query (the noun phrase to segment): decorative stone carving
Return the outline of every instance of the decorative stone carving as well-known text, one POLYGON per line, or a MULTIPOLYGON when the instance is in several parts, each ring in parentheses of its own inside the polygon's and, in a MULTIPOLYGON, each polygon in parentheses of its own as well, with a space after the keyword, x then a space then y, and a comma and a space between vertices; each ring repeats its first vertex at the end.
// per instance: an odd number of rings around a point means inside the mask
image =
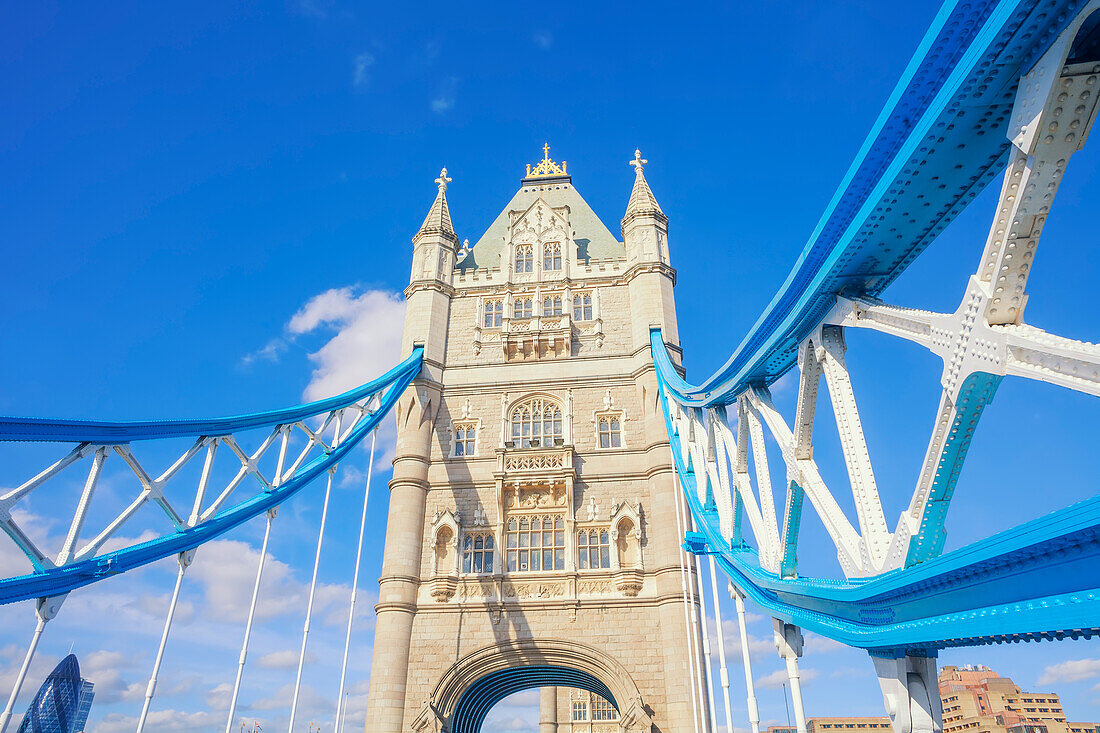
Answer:
POLYGON ((455 594, 458 582, 456 576, 440 576, 432 579, 429 584, 429 591, 432 598, 438 602, 444 603, 449 601, 455 594))
POLYGON ((614 574, 614 578, 615 588, 625 596, 629 597, 633 597, 637 596, 643 587, 644 581, 641 570, 636 568, 622 569, 614 574))
POLYGON ((564 467, 564 457, 561 451, 539 452, 516 454, 510 454, 505 457, 505 471, 533 471, 559 469, 564 467))
POLYGON ((496 589, 494 583, 475 581, 472 582, 468 581, 461 584, 459 595, 461 600, 478 600, 492 598, 496 595, 496 589))
POLYGON ((577 582, 577 590, 578 594, 594 594, 607 595, 611 594, 613 589, 611 581, 606 579, 600 579, 598 580, 582 580, 577 582))
POLYGON ((566 586, 562 583, 541 582, 523 583, 504 582, 503 587, 503 594, 504 598, 527 599, 536 599, 559 598, 566 595, 566 586))

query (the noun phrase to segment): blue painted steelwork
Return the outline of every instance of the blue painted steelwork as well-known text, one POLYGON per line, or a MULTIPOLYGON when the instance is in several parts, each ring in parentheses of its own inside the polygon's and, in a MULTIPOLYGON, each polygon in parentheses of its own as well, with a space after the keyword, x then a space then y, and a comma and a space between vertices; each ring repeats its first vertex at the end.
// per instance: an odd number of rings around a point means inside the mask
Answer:
POLYGON ((110 422, 14 417, 0 417, 0 441, 26 441, 85 442, 97 444, 120 444, 138 441, 169 438, 226 435, 246 430, 296 422, 302 419, 349 405, 368 396, 390 382, 401 378, 411 369, 419 370, 424 347, 417 346, 408 358, 389 372, 359 387, 336 396, 288 408, 221 418, 165 421, 110 422))
POLYGON ((450 733, 477 733, 490 709, 499 701, 514 693, 541 687, 567 687, 585 690, 601 696, 619 710, 618 704, 609 688, 592 674, 559 666, 526 666, 503 670, 489 674, 477 680, 465 691, 457 704, 450 725, 450 733))
POLYGON ((667 386, 681 404, 694 406, 730 404, 751 384, 770 384, 794 365, 799 344, 818 326, 839 295, 878 296, 1000 171, 1010 143, 1005 134, 1019 80, 1069 23, 1078 4, 1071 0, 1052 0, 1041 4, 1027 0, 980 0, 965 3, 949 0, 941 8, 784 283, 727 363, 699 387, 671 378, 667 386))
POLYGON ((945 522, 946 514, 978 421, 985 407, 991 402, 1003 377, 978 372, 968 376, 961 386, 956 404, 956 415, 948 431, 946 441, 930 487, 926 507, 922 515, 920 527, 911 539, 906 561, 907 566, 914 565, 941 554, 946 537, 945 522))
POLYGON ((928 651, 953 646, 1050 638, 1089 638, 1100 633, 1100 512, 1100 495, 920 564, 866 579, 842 580, 781 577, 761 568, 756 551, 744 544, 732 546, 721 537, 716 512, 708 511, 698 500, 696 478, 680 450, 680 440, 667 409, 670 382, 679 378, 666 350, 660 330, 651 330, 651 344, 675 467, 698 530, 705 537, 707 547, 737 587, 775 617, 852 646, 892 654, 902 651, 928 651))
POLYGON ((56 596, 109 577, 197 547, 218 537, 291 498, 340 461, 388 414, 406 388, 421 371, 423 347, 416 347, 411 355, 391 371, 360 387, 338 396, 288 409, 220 419, 129 423, 93 423, 16 418, 3 418, 0 438, 11 440, 44 440, 116 443, 170 437, 225 435, 233 431, 284 424, 349 405, 389 386, 377 409, 359 423, 338 446, 319 455, 299 470, 292 479, 220 512, 202 523, 131 547, 21 576, 0 580, 0 605, 35 598, 56 596))

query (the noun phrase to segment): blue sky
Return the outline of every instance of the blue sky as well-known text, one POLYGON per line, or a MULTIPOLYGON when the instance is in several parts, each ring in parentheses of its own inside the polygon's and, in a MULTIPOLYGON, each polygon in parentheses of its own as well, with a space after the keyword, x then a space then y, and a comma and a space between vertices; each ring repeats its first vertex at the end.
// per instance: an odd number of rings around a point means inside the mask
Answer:
MULTIPOLYGON (((650 161, 647 177, 669 219, 679 321, 690 379, 698 382, 724 361, 786 275, 938 5, 934 2, 745 3, 689 6, 589 4, 581 7, 355 4, 322 0, 290 0, 284 4, 127 4, 63 7, 55 3, 0 7, 0 280, 5 302, 0 321, 0 414, 126 419, 217 415, 284 405, 371 378, 393 362, 414 233, 430 203, 441 164, 454 179, 447 194, 458 234, 476 242, 549 140, 554 158, 568 160, 575 185, 616 234, 634 176, 626 163, 637 146, 650 161)), ((950 512, 950 548, 1091 495, 1097 401, 1040 384, 1007 380, 983 419, 950 512)), ((218 727, 240 640, 240 620, 262 533, 260 522, 201 552, 189 579, 154 709, 160 730, 199 731, 218 727)), ((101 691, 90 731, 130 730, 140 704, 174 571, 168 563, 74 594, 46 633, 34 673, 40 679, 72 643, 101 691)), ((849 337, 849 361, 885 507, 892 522, 909 498, 937 404, 939 364, 912 345, 862 332, 849 337)), ((1099 155, 1095 144, 1074 157, 1048 222, 1029 286, 1028 322, 1074 339, 1098 339, 1091 292, 1099 155)), ((243 691, 244 714, 278 728, 298 642, 320 505, 315 499, 284 508, 275 531, 266 606, 243 691)), ((987 663, 1026 687, 1058 690, 1072 720, 1100 720, 1100 645, 1070 643, 945 651, 943 663, 987 663)), ((981 252, 996 197, 995 184, 885 293, 893 303, 953 311, 981 252)), ((322 617, 312 635, 306 710, 312 720, 331 722, 356 526, 337 522, 324 547, 322 617)), ((816 638, 805 656, 807 712, 812 715, 881 713, 881 697, 866 656, 816 638)), ((386 461, 374 484, 364 576, 367 580, 351 676, 356 709, 369 674, 370 619, 386 509, 386 461)), ((25 604, 0 609, 0 689, 7 689, 32 627, 32 610, 25 604)), ((820 523, 807 515, 800 556, 803 573, 836 574, 820 523)), ((815 453, 830 486, 847 486, 833 426, 822 423, 815 453)), ((2 487, 16 483, 54 454, 3 447, 2 487)), ((333 498, 337 514, 357 517, 365 456, 359 455, 333 498)), ((766 678, 778 669, 765 617, 751 623, 756 676, 766 678)), ((493 711, 496 730, 532 730, 530 694, 493 711)), ((46 499, 23 507, 40 537, 64 532, 46 499)), ((759 690, 763 718, 786 722, 781 690, 759 690)), ((746 728, 740 672, 734 668, 736 726, 746 728)), ((793 414, 790 383, 776 387, 776 400, 793 414)), ((19 561, 3 548, 4 574, 19 561)))

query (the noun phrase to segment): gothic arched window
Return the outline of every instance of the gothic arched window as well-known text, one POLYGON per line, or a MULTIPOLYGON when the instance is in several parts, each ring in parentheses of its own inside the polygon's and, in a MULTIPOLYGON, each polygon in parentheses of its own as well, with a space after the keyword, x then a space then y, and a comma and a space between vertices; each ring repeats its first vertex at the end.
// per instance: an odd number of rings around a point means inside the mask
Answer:
POLYGON ((543 268, 544 271, 556 271, 562 269, 562 252, 560 243, 548 243, 544 245, 543 252, 544 257, 543 268))
POLYGON ((593 316, 592 299, 591 293, 574 294, 573 303, 573 320, 578 321, 583 321, 592 320, 593 316))
POLYGON ((503 303, 499 300, 491 300, 485 302, 484 327, 489 328, 498 328, 502 325, 503 303))
POLYGON ((533 247, 530 245, 520 245, 516 247, 515 261, 517 273, 526 273, 533 272, 533 247))
POLYGON ((598 444, 600 448, 618 448, 622 446, 621 435, 621 421, 619 415, 604 415, 599 417, 598 422, 598 444))
POLYGON ((509 518, 506 527, 506 553, 507 571, 512 572, 529 572, 563 570, 565 565, 565 536, 563 515, 542 515, 513 517, 509 518))
POLYGON ((562 299, 560 295, 556 295, 554 296, 547 296, 543 298, 542 316, 558 316, 562 315, 562 299))
POLYGON ((484 573, 491 574, 493 570, 493 553, 494 543, 493 534, 485 534, 465 535, 463 543, 463 573, 484 573))
POLYGON ((513 318, 531 318, 533 314, 533 300, 530 298, 516 298, 513 303, 513 318))
POLYGON ((520 448, 553 446, 563 441, 563 420, 561 407, 551 400, 540 397, 534 397, 523 402, 513 408, 511 415, 511 436, 515 447, 520 448))
POLYGON ((580 570, 591 569, 605 569, 611 567, 610 552, 610 537, 607 527, 597 529, 582 529, 578 534, 578 566, 580 570))

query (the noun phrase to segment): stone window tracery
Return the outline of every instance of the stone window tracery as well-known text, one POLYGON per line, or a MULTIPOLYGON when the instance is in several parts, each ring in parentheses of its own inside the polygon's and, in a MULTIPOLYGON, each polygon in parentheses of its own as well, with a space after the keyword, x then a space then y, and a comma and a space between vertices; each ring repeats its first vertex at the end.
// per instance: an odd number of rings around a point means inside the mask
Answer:
POLYGON ((492 533, 466 534, 463 541, 462 569, 464 573, 491 574, 493 570, 494 539, 492 533))
POLYGON ((622 443, 621 428, 622 418, 620 414, 606 414, 598 417, 598 445, 600 449, 611 448, 618 448, 622 447, 622 443))
POLYGON ((571 705, 571 722, 596 722, 619 721, 619 714, 612 704, 600 696, 585 690, 575 690, 570 691, 571 705))
POLYGON ((517 273, 528 273, 533 272, 533 247, 530 245, 517 245, 515 259, 517 273))
POLYGON ((578 293, 573 296, 573 320, 578 321, 588 321, 593 319, 593 301, 591 292, 578 293))
POLYGON ((565 570, 565 536, 563 515, 557 515, 527 515, 509 518, 506 527, 506 565, 508 572, 531 572, 565 570))
POLYGON ((601 697, 596 697, 592 699, 591 708, 591 719, 594 721, 613 721, 618 720, 618 713, 611 703, 601 697))
POLYGON ((545 243, 543 250, 544 259, 543 262, 543 271, 557 271, 562 269, 562 252, 561 243, 545 243))
POLYGON ((518 404, 512 411, 510 419, 512 441, 515 448, 544 447, 559 444, 563 441, 563 421, 561 407, 550 400, 540 397, 535 397, 518 404))
POLYGON ((485 302, 484 315, 483 323, 485 328, 498 328, 502 325, 503 309, 503 302, 500 300, 490 300, 485 302))
POLYGON ((476 448, 477 426, 476 422, 469 422, 467 423, 456 423, 454 427, 454 442, 453 457, 476 456, 476 448))
POLYGON ((593 569, 606 569, 611 568, 610 535, 608 527, 583 529, 578 532, 577 550, 578 554, 578 568, 582 570, 593 569))
POLYGON ((513 303, 513 318, 531 318, 533 314, 533 300, 529 298, 517 298, 513 303))
POLYGON ((562 315, 562 297, 559 295, 548 296, 543 297, 542 310, 542 316, 558 316, 562 315))

